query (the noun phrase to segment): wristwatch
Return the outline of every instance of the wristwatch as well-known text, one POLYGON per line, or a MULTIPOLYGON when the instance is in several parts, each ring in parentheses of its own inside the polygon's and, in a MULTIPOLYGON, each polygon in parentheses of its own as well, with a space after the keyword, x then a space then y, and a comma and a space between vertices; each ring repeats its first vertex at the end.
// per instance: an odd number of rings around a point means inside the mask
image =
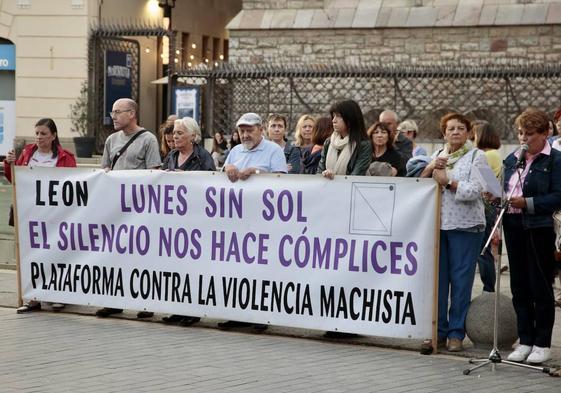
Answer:
POLYGON ((452 180, 450 179, 445 186, 445 189, 450 190, 452 186, 452 180))

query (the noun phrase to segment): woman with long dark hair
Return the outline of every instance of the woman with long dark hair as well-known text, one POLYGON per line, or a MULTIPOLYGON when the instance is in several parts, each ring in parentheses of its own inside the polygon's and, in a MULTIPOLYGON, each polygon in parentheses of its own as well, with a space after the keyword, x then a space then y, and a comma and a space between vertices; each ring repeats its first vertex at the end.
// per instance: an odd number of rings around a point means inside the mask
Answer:
POLYGON ((216 168, 221 167, 224 163, 226 156, 228 153, 228 143, 224 137, 223 131, 216 131, 213 137, 213 144, 212 148, 211 155, 214 161, 216 168))
MULTIPOLYGON (((4 172, 7 179, 11 182, 12 178, 11 169, 11 164, 14 163, 18 166, 39 167, 76 167, 76 161, 72 153, 62 148, 58 138, 58 131, 55 122, 49 118, 41 118, 35 125, 35 143, 26 145, 17 160, 13 149, 9 151, 4 162, 4 172)), ((21 307, 17 309, 17 313, 23 313, 41 309, 41 301, 32 300, 27 302, 21 307)), ((60 303, 52 303, 51 306, 54 311, 59 311, 65 306, 60 303)))
POLYGON ((322 151, 322 155, 319 163, 317 173, 321 173, 326 178, 333 179, 335 175, 364 175, 370 164, 372 157, 372 146, 367 136, 363 116, 359 106, 354 100, 346 100, 337 103, 332 106, 329 111, 331 116, 334 130, 330 138, 325 143, 322 151))

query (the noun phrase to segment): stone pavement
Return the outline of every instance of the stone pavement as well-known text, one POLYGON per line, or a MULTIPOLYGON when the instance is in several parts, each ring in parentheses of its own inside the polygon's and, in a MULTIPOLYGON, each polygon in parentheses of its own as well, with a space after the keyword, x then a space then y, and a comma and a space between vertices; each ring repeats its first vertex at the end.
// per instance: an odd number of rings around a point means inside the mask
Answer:
POLYGON ((440 355, 424 356, 411 352, 326 342, 281 336, 248 334, 198 327, 184 328, 117 318, 103 319, 67 313, 57 314, 46 312, 18 315, 12 309, 0 308, 0 331, 2 354, 0 361, 0 391, 5 392, 117 392, 180 391, 207 392, 211 391, 244 392, 363 392, 368 391, 419 392, 560 392, 561 380, 538 372, 499 365, 496 371, 482 370, 466 377, 461 373, 467 362, 460 358, 440 355))
MULTIPOLYGON (((6 392, 189 391, 259 392, 263 391, 346 392, 352 391, 435 392, 561 392, 561 378, 552 378, 540 372, 499 364, 494 372, 487 366, 466 377, 461 372, 469 365, 464 357, 445 354, 422 356, 417 353, 419 343, 412 340, 401 340, 366 337, 346 342, 338 342, 321 339, 321 332, 273 327, 261 335, 239 331, 222 332, 216 329, 216 321, 208 320, 189 328, 137 321, 131 311, 117 318, 99 319, 92 316, 93 308, 69 306, 64 313, 40 312, 18 316, 12 308, 15 304, 15 272, 3 270, 0 275, 0 390, 6 392)), ((559 345, 561 329, 557 323, 554 335, 555 356, 552 364, 561 364, 559 345)), ((469 349, 460 355, 486 357, 487 353, 469 349)), ((161 315, 150 320, 158 321, 161 315)))

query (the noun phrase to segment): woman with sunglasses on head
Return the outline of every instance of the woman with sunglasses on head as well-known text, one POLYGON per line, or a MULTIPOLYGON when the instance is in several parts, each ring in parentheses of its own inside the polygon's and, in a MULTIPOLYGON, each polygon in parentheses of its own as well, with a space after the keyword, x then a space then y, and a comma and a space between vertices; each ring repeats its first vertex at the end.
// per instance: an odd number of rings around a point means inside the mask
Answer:
MULTIPOLYGON (((12 179, 11 166, 12 162, 17 166, 40 167, 76 167, 76 161, 72 153, 62 148, 58 138, 58 131, 55 122, 49 118, 41 118, 35 125, 35 143, 26 145, 17 160, 13 149, 9 151, 4 162, 4 174, 10 183, 12 179)), ((17 309, 17 313, 24 313, 41 309, 41 301, 31 300, 17 309)), ((54 311, 58 311, 64 308, 64 304, 58 303, 52 303, 51 306, 54 311)))

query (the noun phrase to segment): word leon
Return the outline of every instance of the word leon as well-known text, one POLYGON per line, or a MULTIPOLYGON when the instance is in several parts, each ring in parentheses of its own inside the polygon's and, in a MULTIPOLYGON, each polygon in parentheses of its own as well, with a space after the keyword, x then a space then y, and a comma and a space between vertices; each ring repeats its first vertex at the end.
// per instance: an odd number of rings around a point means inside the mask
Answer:
POLYGON ((35 202, 36 206, 57 206, 61 204, 65 206, 87 206, 88 198, 88 189, 86 181, 77 181, 73 182, 68 180, 61 183, 59 180, 50 180, 45 188, 44 188, 41 180, 36 180, 36 198, 35 202))

